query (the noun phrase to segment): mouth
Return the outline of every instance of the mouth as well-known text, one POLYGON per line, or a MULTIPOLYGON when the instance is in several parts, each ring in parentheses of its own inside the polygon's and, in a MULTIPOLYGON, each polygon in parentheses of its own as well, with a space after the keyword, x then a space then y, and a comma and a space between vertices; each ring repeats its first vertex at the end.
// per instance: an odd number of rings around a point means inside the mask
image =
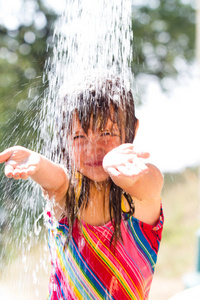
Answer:
POLYGON ((102 161, 94 161, 90 162, 86 162, 85 165, 91 167, 102 167, 102 161))

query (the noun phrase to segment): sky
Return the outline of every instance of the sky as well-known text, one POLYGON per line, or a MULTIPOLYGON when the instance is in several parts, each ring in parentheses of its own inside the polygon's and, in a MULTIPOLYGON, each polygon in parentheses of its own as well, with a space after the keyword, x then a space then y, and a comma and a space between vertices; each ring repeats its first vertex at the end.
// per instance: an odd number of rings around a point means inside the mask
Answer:
POLYGON ((139 119, 140 124, 137 136, 135 140, 135 144, 142 149, 150 152, 150 161, 160 168, 164 172, 178 172, 183 170, 187 167, 200 166, 200 143, 199 139, 200 121, 200 77, 195 76, 193 79, 188 79, 186 84, 178 84, 170 94, 164 94, 161 90, 157 82, 151 82, 148 86, 143 104, 136 108, 136 114, 139 119))
MULTIPOLYGON (((170 94, 164 94, 156 81, 147 81, 143 84, 147 87, 146 93, 141 97, 143 100, 142 104, 136 108, 136 114, 140 121, 139 132, 134 143, 143 150, 149 151, 151 156, 150 161, 154 163, 164 172, 177 172, 183 170, 185 167, 196 166, 200 164, 200 144, 199 140, 200 118, 200 101, 199 97, 200 93, 200 79, 195 72, 190 76, 186 76, 183 80, 179 80, 173 87, 170 94)), ((5 1, 0 1, 0 15, 1 21, 5 23, 10 29, 15 29, 19 21, 19 14, 21 0, 7 0, 5 1)), ((51 8, 56 10, 59 15, 64 9, 66 0, 57 0, 55 5, 55 0, 44 0, 51 8)), ((24 21, 28 23, 31 18, 32 8, 29 1, 29 12, 24 17, 24 21)), ((150 3, 156 5, 157 1, 155 0, 150 3)), ((45 22, 41 15, 39 20, 45 22)), ((141 2, 135 1, 135 4, 141 2)), ((186 2, 191 0, 183 0, 186 2)))

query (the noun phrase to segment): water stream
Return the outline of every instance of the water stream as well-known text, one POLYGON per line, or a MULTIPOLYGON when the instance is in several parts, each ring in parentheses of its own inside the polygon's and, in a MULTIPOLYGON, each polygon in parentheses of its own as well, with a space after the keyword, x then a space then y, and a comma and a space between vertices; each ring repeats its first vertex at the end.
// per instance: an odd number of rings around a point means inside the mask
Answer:
POLYGON ((50 156, 49 149, 52 153, 52 150, 58 143, 55 130, 57 117, 62 109, 62 98, 68 90, 81 81, 85 74, 97 73, 107 71, 119 74, 124 78, 128 78, 129 82, 133 82, 130 66, 132 55, 132 49, 131 45, 132 41, 131 20, 131 0, 115 0, 109 1, 103 0, 99 1, 85 0, 74 0, 66 2, 66 8, 62 15, 57 21, 55 25, 54 37, 53 58, 46 61, 43 80, 49 82, 49 87, 45 96, 43 109, 41 135, 44 139, 45 147, 44 154, 50 156), (47 133, 49 134, 47 139, 47 133))
MULTIPOLYGON (((44 93, 42 107, 40 110, 40 124, 34 124, 35 120, 29 120, 30 130, 37 130, 37 140, 27 146, 38 151, 57 162, 60 160, 59 145, 57 134, 60 110, 63 110, 62 105, 62 97, 70 87, 75 85, 82 78, 84 73, 105 72, 112 72, 120 74, 122 78, 127 78, 130 84, 133 84, 133 76, 131 73, 130 64, 132 56, 131 5, 132 0, 102 0, 98 1, 90 0, 68 0, 66 3, 66 8, 62 15, 56 20, 53 41, 53 56, 46 61, 43 76, 43 84, 48 83, 48 87, 44 93)), ((45 268, 49 262, 47 246, 34 269, 29 270, 29 264, 27 261, 27 254, 33 246, 46 243, 46 232, 43 226, 43 211, 45 203, 38 186, 30 180, 24 182, 7 179, 4 178, 1 182, 4 197, 1 208, 1 223, 0 268, 2 272, 8 264, 12 264, 17 254, 23 265, 22 271, 21 288, 23 288, 23 277, 27 276, 28 272, 31 272, 34 279, 35 284, 39 284, 37 278, 38 268, 45 268)), ((37 291, 35 296, 40 297, 37 291)), ((36 96, 33 101, 37 101, 36 96)))

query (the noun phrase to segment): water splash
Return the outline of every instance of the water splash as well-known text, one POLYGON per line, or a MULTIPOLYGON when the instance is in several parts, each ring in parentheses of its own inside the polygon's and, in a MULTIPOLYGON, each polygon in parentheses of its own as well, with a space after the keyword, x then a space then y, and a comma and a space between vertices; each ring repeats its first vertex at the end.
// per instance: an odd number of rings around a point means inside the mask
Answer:
MULTIPOLYGON (((66 9, 56 22, 53 40, 53 56, 46 61, 43 77, 43 82, 45 86, 48 81, 48 88, 45 92, 40 117, 36 120, 32 118, 26 121, 31 133, 33 131, 37 132, 37 143, 32 143, 26 146, 41 152, 51 159, 53 150, 59 147, 56 129, 56 120, 62 105, 61 97, 70 87, 70 82, 76 83, 85 73, 100 72, 107 72, 120 74, 122 78, 127 79, 132 83, 133 81, 130 64, 132 57, 131 5, 132 0, 103 0, 99 1, 89 0, 66 0, 66 9)), ((23 263, 26 276, 29 270, 28 255, 32 247, 46 241, 46 234, 42 228, 42 219, 45 202, 41 195, 41 191, 37 185, 30 181, 22 182, 18 182, 13 185, 10 180, 4 179, 1 183, 1 189, 4 195, 3 207, 0 208, 4 215, 1 218, 1 236, 3 243, 0 252, 0 270, 4 270, 7 253, 14 257, 14 252, 13 245, 22 252, 19 260, 23 263)), ((41 266, 45 269, 48 262, 48 258, 45 249, 44 257, 39 260, 41 266)), ((38 267, 31 273, 36 284, 37 282, 38 267)), ((36 107, 38 102, 38 98, 36 95, 31 103, 36 107)), ((59 160, 56 151, 53 156, 55 161, 59 160)), ((10 141, 7 136, 5 145, 10 146, 10 141)), ((13 128, 13 136, 16 135, 16 128, 13 128)), ((24 133, 24 141, 27 137, 24 133)), ((32 92, 30 89, 29 98, 32 92)))
MULTIPOLYGON (((43 122, 41 130, 41 135, 45 141, 44 154, 50 157, 53 148, 59 147, 55 131, 56 125, 56 118, 60 113, 60 106, 62 106, 62 98, 70 86, 74 84, 77 85, 86 74, 108 72, 116 74, 120 74, 122 78, 132 83, 133 81, 130 64, 132 57, 131 3, 131 0, 114 0, 108 1, 104 0, 100 1, 84 0, 71 0, 66 2, 66 8, 62 15, 58 20, 55 26, 54 37, 53 58, 46 61, 44 76, 43 80, 49 82, 49 84, 44 101, 42 116, 43 122)), ((54 156, 55 161, 58 158, 54 156)))
POLYGON ((42 228, 40 224, 39 225, 39 220, 43 217, 44 213, 45 212, 41 213, 37 219, 35 220, 34 225, 34 232, 36 236, 40 234, 42 228))

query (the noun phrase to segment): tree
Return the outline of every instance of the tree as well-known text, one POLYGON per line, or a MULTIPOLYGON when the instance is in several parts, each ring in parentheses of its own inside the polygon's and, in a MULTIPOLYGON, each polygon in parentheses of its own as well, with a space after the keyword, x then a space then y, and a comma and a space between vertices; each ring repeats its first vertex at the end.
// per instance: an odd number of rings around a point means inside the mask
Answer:
MULTIPOLYGON (((42 93, 45 87, 46 82, 42 80, 45 61, 50 54, 47 50, 47 44, 51 44, 51 40, 53 32, 53 23, 57 16, 55 11, 48 8, 46 3, 41 0, 24 0, 22 15, 25 16, 32 6, 31 15, 29 11, 29 22, 25 19, 21 18, 21 22, 15 30, 11 30, 0 24, 0 36, 1 40, 0 49, 0 100, 1 104, 0 109, 0 125, 1 123, 0 135, 1 141, 4 131, 12 133, 15 129, 16 142, 24 141, 23 131, 26 132, 24 124, 26 124, 26 118, 30 119, 33 115, 37 118, 40 102, 37 98, 42 98, 42 93)), ((162 79, 169 77, 175 78, 187 62, 191 63, 194 59, 195 39, 195 9, 187 0, 157 0, 153 1, 143 1, 138 5, 132 5, 132 27, 134 36, 133 45, 133 49, 132 70, 136 78, 145 73, 156 76, 163 85, 162 79)), ((33 131, 29 131, 29 134, 25 133, 26 139, 32 140, 33 136, 33 131)), ((9 138, 10 143, 15 142, 9 138)))
MULTIPOLYGON (((27 146, 37 133, 37 118, 39 118, 39 112, 41 100, 43 96, 43 91, 46 87, 46 83, 43 79, 43 73, 45 61, 51 52, 47 52, 47 43, 51 45, 51 40, 53 32, 53 23, 56 17, 56 14, 43 5, 42 1, 24 1, 24 11, 21 13, 26 15, 26 9, 30 3, 34 3, 32 14, 32 18, 27 25, 21 23, 15 30, 11 30, 0 24, 0 37, 1 41, 0 48, 0 120, 1 127, 0 132, 0 139, 5 141, 6 146, 15 143, 19 143, 27 146), (34 120, 35 125, 31 124, 27 127, 27 121, 34 120)), ((0 147, 4 147, 3 142, 0 147)))
MULTIPOLYGON (((53 33, 53 23, 56 17, 56 14, 43 5, 42 1, 24 1, 22 16, 22 20, 15 29, 10 29, 0 24, 0 38, 1 42, 0 47, 0 141, 0 152, 6 147, 16 144, 27 146, 33 149, 36 145, 39 125, 40 125, 40 109, 43 97, 43 92, 47 85, 46 81, 43 78, 44 65, 47 58, 51 53, 51 47, 47 50, 47 44, 51 46, 51 41, 53 33), (23 16, 27 14, 31 15, 27 23, 23 24, 23 16), (32 4, 32 11, 28 13, 25 9, 29 10, 32 4)), ((3 168, 1 168, 0 192, 0 229, 2 238, 0 242, 0 269, 3 268, 6 261, 6 257, 10 257, 13 248, 11 244, 14 239, 16 249, 21 247, 21 240, 18 236, 26 236, 41 210, 42 201, 39 201, 39 191, 35 188, 33 189, 29 182, 24 182, 8 181, 3 174, 3 168), (7 239, 6 236, 13 237, 7 239)))
MULTIPOLYGON (((53 23, 57 17, 56 13, 48 8, 42 0, 23 0, 23 16, 29 15, 24 20, 23 17, 15 29, 11 29, 2 24, 0 26, 0 132, 1 147, 0 151, 7 147, 16 143, 34 148, 32 141, 37 139, 39 120, 40 115, 39 112, 43 96, 43 92, 46 87, 47 83, 43 77, 43 72, 46 59, 51 55, 51 50, 53 30, 53 23), (47 45, 51 45, 47 53, 47 45), (29 12, 31 6, 32 8, 31 14, 29 12)), ((170 76, 175 78, 180 70, 180 66, 187 62, 192 63, 194 59, 195 37, 195 11, 192 5, 188 4, 186 0, 166 0, 168 1, 161 0, 147 1, 141 0, 139 5, 132 6, 132 27, 134 35, 133 44, 133 57, 131 66, 134 74, 138 79, 143 73, 158 77, 162 85, 163 79, 170 76)), ((6 179, 2 179, 0 183, 1 194, 5 187, 6 191, 4 198, 1 202, 0 219, 3 205, 4 216, 9 216, 10 220, 17 220, 16 215, 16 210, 20 216, 19 222, 26 221, 26 210, 21 210, 21 199, 17 202, 17 193, 21 192, 19 185, 15 183, 8 190, 8 183, 6 179), (10 214, 11 207, 14 208, 10 214)), ((32 212, 36 209, 36 202, 35 205, 29 213, 35 216, 32 212)))
POLYGON ((132 28, 134 32, 132 69, 136 76, 136 77, 143 73, 152 75, 157 77, 162 85, 162 79, 169 77, 175 78, 180 72, 185 71, 185 68, 188 63, 193 63, 195 56, 195 10, 191 3, 193 2, 175 0, 160 0, 152 2, 155 5, 151 7, 151 1, 149 1, 150 4, 137 6, 133 6, 132 28))

